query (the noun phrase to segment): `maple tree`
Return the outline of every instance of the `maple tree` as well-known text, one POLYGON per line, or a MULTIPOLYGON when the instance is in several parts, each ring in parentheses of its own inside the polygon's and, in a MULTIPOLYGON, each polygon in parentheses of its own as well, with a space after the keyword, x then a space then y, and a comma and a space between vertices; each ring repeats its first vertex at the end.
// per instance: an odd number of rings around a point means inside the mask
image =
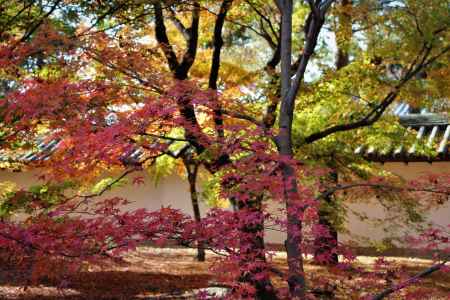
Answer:
MULTIPOLYGON (((320 202, 341 190, 360 188, 421 194, 448 195, 448 175, 418 183, 401 185, 375 178, 357 183, 330 184, 329 178, 336 170, 333 158, 324 161, 313 156, 360 140, 364 136, 382 133, 394 119, 385 113, 398 98, 419 102, 425 93, 435 100, 449 96, 444 81, 448 79, 448 12, 443 2, 414 0, 379 3, 375 1, 232 1, 122 1, 54 0, 41 3, 14 1, 0 20, 2 25, 0 64, 2 74, 1 125, 2 149, 17 152, 33 148, 38 137, 58 143, 46 156, 31 163, 32 167, 40 167, 45 185, 36 190, 8 192, 2 208, 5 215, 23 208, 32 215, 24 222, 3 219, 1 223, 0 244, 18 257, 28 257, 33 270, 40 271, 45 260, 71 262, 69 272, 81 266, 80 262, 115 257, 145 241, 163 245, 170 241, 186 246, 199 248, 199 259, 203 257, 202 250, 209 249, 225 256, 217 268, 228 276, 232 289, 231 297, 270 299, 282 298, 305 299, 308 293, 303 266, 303 255, 316 251, 316 260, 335 260, 340 249, 327 215, 320 208, 320 202), (168 157, 182 160, 186 167, 194 204, 195 220, 169 207, 155 212, 144 211, 123 212, 119 209, 127 200, 114 198, 101 202, 95 200, 124 178, 139 170, 151 168, 168 157), (220 183, 218 197, 230 200, 235 210, 213 209, 202 218, 196 210, 196 174, 200 168, 220 183), (264 231, 270 222, 286 231, 287 275, 274 268, 264 242, 264 231), (384 66, 395 63, 404 66, 399 78, 387 78, 384 66), (332 26, 336 36, 337 52, 323 41, 327 26, 332 26), (276 274, 287 282, 288 289, 276 290, 270 279, 276 274), (273 203, 283 206, 281 218, 271 212, 267 206, 273 203), (91 194, 89 189, 105 176, 114 176, 91 194), (314 62, 319 78, 305 81, 314 62), (415 79, 425 70, 429 73, 426 86, 415 79), (334 67, 327 65, 329 54, 338 55, 334 67), (256 58, 239 59, 246 49, 256 58), (360 40, 355 39, 353 31, 360 32, 360 40), (350 95, 359 97, 360 101, 351 100, 350 95), (263 42, 270 48, 261 50, 263 42)), ((431 230, 424 235, 425 245, 448 244, 442 233, 431 230)), ((406 286, 401 284, 373 298, 379 299, 406 286)), ((444 268, 446 263, 440 263, 433 271, 444 268)))

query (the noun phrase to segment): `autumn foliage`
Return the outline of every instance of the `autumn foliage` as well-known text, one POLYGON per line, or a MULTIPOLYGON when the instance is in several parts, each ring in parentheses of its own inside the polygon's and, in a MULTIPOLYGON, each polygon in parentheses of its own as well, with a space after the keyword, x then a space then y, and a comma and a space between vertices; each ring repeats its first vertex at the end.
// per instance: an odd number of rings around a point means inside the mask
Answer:
MULTIPOLYGON (((420 72, 430 69, 429 96, 441 97, 442 74, 448 77, 448 67, 444 62, 448 55, 448 16, 437 1, 427 4, 428 16, 420 11, 424 1, 400 1, 406 6, 392 7, 356 1, 253 1, 97 1, 45 1, 44 8, 15 1, 2 18, 3 29, 0 41, 0 68, 3 86, 0 101, 1 150, 11 156, 8 163, 39 169, 43 184, 40 190, 19 190, 7 194, 1 208, 0 247, 20 264, 28 264, 30 280, 56 268, 62 280, 88 263, 99 264, 120 258, 122 254, 144 243, 162 246, 204 247, 222 257, 214 266, 230 289, 228 299, 313 299, 314 287, 306 286, 303 258, 314 252, 316 263, 327 264, 340 254, 341 260, 332 268, 348 270, 354 257, 349 248, 335 240, 331 226, 320 225, 321 206, 326 198, 349 190, 373 194, 395 193, 404 195, 426 208, 448 200, 450 179, 448 173, 431 176, 412 182, 402 182, 388 177, 348 175, 339 183, 326 180, 336 167, 314 158, 315 154, 335 145, 334 152, 350 165, 353 157, 337 146, 359 142, 359 136, 372 134, 365 130, 374 124, 391 122, 386 109, 402 96, 423 94, 425 89, 414 81, 420 72), (199 166, 219 183, 218 197, 231 202, 233 209, 212 209, 198 220, 168 206, 155 211, 125 209, 128 200, 117 198, 98 200, 120 180, 140 170, 153 168, 161 157, 169 157, 199 166), (326 52, 319 37, 327 24, 338 30, 337 46, 341 56, 336 70, 319 63, 322 77, 315 82, 306 82, 305 73, 312 60, 326 52), (239 53, 232 43, 248 43, 252 51, 259 48, 254 40, 262 39, 270 45, 270 60, 263 66, 252 60, 246 68, 221 55, 222 50, 238 59, 239 53), (288 271, 282 272, 276 266, 264 241, 265 230, 270 226, 287 233, 286 246, 288 271), (384 69, 367 57, 386 54, 388 64, 398 60, 405 67, 399 79, 386 78, 384 69), (365 41, 348 45, 352 40, 352 20, 364 34, 365 41), (348 99, 353 92, 371 100, 369 105, 348 99), (110 174, 117 176, 93 192, 89 189, 110 174), (379 31, 396 32, 381 47, 379 31), (301 38, 294 37, 292 17, 301 29, 301 38), (254 27, 256 36, 240 36, 242 30, 254 27), (37 140, 55 145, 42 150, 36 147, 37 140), (280 277, 285 287, 277 288, 271 282, 280 277), (26 211, 25 218, 13 218, 15 211, 26 211), (404 42, 404 49, 393 48, 398 38, 404 42), (400 22, 419 22, 404 29, 400 22), (28 152, 37 153, 32 159, 24 160, 28 152), (280 208, 276 213, 267 208, 270 204, 280 208), (252 12, 247 16, 241 12, 243 7, 252 12), (297 61, 291 61, 295 51, 299 53, 297 61), (26 11, 30 18, 21 18, 26 11), (325 117, 316 117, 321 110, 325 117)), ((448 229, 429 228, 409 241, 429 252, 450 253, 448 229)), ((415 283, 420 276, 394 284, 387 295, 415 283)), ((434 271, 444 269, 448 256, 435 256, 439 263, 434 271)), ((371 285, 374 274, 368 272, 364 284, 371 285)), ((134 177, 133 184, 147 184, 140 178, 134 177)))

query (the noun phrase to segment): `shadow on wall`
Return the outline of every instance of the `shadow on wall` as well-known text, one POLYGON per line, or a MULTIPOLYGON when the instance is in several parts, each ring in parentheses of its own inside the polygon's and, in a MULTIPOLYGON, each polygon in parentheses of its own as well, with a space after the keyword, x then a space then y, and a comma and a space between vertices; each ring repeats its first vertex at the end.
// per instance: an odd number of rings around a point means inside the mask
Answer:
MULTIPOLYGON (((142 176, 144 179, 144 184, 140 185, 132 185, 131 183, 124 186, 115 188, 105 193, 101 198, 121 197, 133 202, 124 209, 131 209, 145 208, 149 210, 156 210, 164 206, 171 206, 172 208, 179 209, 186 213, 193 215, 193 211, 189 193, 189 188, 186 181, 178 176, 174 175, 164 178, 156 186, 146 172, 134 173, 130 179, 130 183, 135 176, 142 176)), ((425 163, 387 163, 383 165, 384 169, 400 176, 407 180, 414 179, 428 173, 435 173, 450 172, 450 162, 438 162, 433 164, 425 163)), ((380 241, 387 236, 381 227, 374 226, 366 222, 362 221, 355 215, 350 214, 346 225, 347 229, 355 235, 380 241)), ((0 171, 0 182, 5 181, 10 181, 14 182, 21 187, 28 187, 38 183, 37 178, 38 171, 20 173, 14 172, 0 171)), ((350 204, 351 209, 366 213, 371 217, 380 218, 386 216, 385 210, 377 203, 378 201, 374 199, 373 203, 357 204, 350 204)), ((439 225, 444 226, 450 223, 450 203, 447 203, 437 209, 433 210, 427 215, 428 219, 439 225)), ((267 243, 276 244, 283 244, 287 235, 275 229, 267 230, 265 239, 267 243)), ((273 212, 277 211, 281 204, 277 203, 270 203, 269 210, 273 212)), ((200 209, 203 216, 209 208, 200 200, 200 209)), ((339 239, 342 241, 347 241, 353 239, 349 236, 344 234, 340 234, 339 239)), ((368 246, 363 244, 360 246, 368 246)))
MULTIPOLYGON (((441 162, 429 163, 415 162, 407 164, 399 162, 386 163, 382 166, 386 170, 401 177, 406 180, 413 180, 428 174, 450 173, 450 162, 441 162)), ((347 220, 346 227, 352 234, 357 235, 363 238, 369 238, 375 241, 382 241, 384 238, 389 237, 389 233, 385 232, 382 226, 373 225, 366 221, 362 221, 356 214, 350 213, 347 220)), ((371 218, 377 218, 382 219, 387 217, 387 213, 385 209, 379 202, 379 200, 372 198, 366 203, 353 203, 349 205, 350 209, 360 214, 364 214, 371 218)), ((439 226, 447 227, 450 223, 450 200, 441 205, 432 209, 424 216, 427 222, 431 222, 439 226)), ((350 235, 340 234, 340 241, 347 241, 352 239, 350 235)), ((400 238, 404 238, 413 233, 399 230, 400 238)), ((363 244, 360 246, 368 246, 363 244)))

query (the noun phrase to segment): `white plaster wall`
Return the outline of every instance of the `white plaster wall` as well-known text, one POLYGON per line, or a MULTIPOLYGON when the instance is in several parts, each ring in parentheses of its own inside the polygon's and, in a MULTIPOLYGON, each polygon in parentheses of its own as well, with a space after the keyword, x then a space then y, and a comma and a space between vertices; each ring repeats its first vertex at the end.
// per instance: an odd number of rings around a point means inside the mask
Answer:
MULTIPOLYGON (((382 167, 386 170, 391 172, 407 180, 412 180, 428 174, 450 173, 450 162, 439 162, 431 163, 414 162, 406 164, 399 162, 393 163, 385 163, 382 167)), ((383 231, 382 226, 373 226, 370 222, 362 221, 355 214, 349 213, 346 228, 355 235, 373 240, 380 241, 384 238, 390 235, 383 231)), ((364 213, 371 218, 382 218, 386 217, 386 212, 377 199, 368 199, 369 203, 352 203, 349 207, 353 210, 364 213)), ((429 211, 426 215, 427 220, 441 226, 447 226, 450 222, 450 200, 443 204, 443 205, 429 211)), ((348 235, 342 233, 339 238, 343 241, 353 239, 348 235)), ((410 232, 404 232, 404 230, 399 230, 399 237, 411 234, 410 232)))
MULTIPOLYGON (((104 193, 99 199, 105 199, 115 197, 121 197, 133 202, 126 207, 129 209, 145 208, 151 210, 155 210, 165 206, 170 206, 173 208, 180 209, 184 212, 192 215, 193 211, 190 199, 188 183, 180 177, 175 175, 168 177, 160 181, 156 186, 146 172, 141 172, 130 175, 130 179, 141 175, 144 179, 144 184, 140 185, 136 185, 128 184, 124 186, 115 188, 104 193)), ((14 182, 19 188, 26 188, 39 183, 38 177, 39 173, 37 171, 29 172, 16 172, 0 171, 0 182, 9 181, 14 182)), ((202 214, 207 208, 201 202, 200 207, 202 214)))
MULTIPOLYGON (((159 209, 162 206, 170 206, 181 210, 186 213, 193 214, 187 182, 178 176, 174 175, 164 179, 156 186, 145 172, 133 176, 144 176, 145 184, 137 186, 129 184, 125 186, 114 189, 105 193, 101 198, 107 198, 117 196, 125 198, 134 202, 128 206, 129 209, 144 208, 151 210, 159 209)), ((435 173, 450 172, 450 163, 447 162, 429 164, 427 163, 410 163, 407 165, 403 163, 386 163, 383 167, 387 170, 401 176, 406 179, 413 179, 418 177, 427 173, 435 173)), ((346 226, 348 230, 355 234, 372 239, 380 240, 387 235, 378 227, 374 227, 351 214, 350 213, 346 226)), ((26 187, 37 183, 37 172, 28 172, 20 173, 14 172, 0 171, 0 182, 5 181, 13 181, 19 186, 26 187)), ((360 204, 351 204, 351 208, 357 211, 365 212, 368 216, 373 217, 381 218, 385 215, 385 211, 375 200, 370 203, 360 204)), ((428 217, 436 223, 444 226, 450 223, 450 203, 446 203, 443 207, 429 212, 428 217)), ((267 230, 266 235, 266 242, 281 244, 285 241, 285 234, 276 230, 267 230)), ((268 210, 275 211, 280 204, 275 204, 271 203, 268 210)), ((201 213, 204 214, 208 209, 205 204, 201 202, 201 213)), ((350 240, 349 236, 341 233, 340 240, 350 240)))

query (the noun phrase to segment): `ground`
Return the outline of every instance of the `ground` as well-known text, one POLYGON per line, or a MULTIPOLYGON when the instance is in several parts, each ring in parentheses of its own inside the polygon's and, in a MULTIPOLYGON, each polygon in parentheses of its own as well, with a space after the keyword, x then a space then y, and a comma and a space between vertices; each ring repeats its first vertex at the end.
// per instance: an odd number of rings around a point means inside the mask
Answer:
MULTIPOLYGON (((79 299, 194 299, 193 294, 201 289, 214 287, 214 291, 222 291, 223 287, 215 273, 210 271, 209 267, 217 257, 209 253, 207 263, 200 263, 195 261, 195 251, 180 249, 163 249, 143 247, 136 251, 128 254, 126 258, 126 263, 110 265, 106 267, 89 267, 85 272, 73 275, 67 279, 67 284, 62 288, 57 288, 57 282, 49 278, 42 278, 25 289, 26 283, 20 275, 4 264, 0 268, 0 299, 40 299, 51 300, 62 299, 66 300, 79 299)), ((320 287, 315 291, 318 299, 358 299, 364 295, 364 284, 354 270, 335 271, 307 263, 306 270, 309 275, 309 281, 320 287), (327 283, 318 284, 318 278, 326 274, 327 283), (334 298, 330 298, 329 294, 335 294, 334 298)), ((450 273, 439 272, 432 275, 419 284, 423 288, 417 299, 450 299, 450 273)), ((418 272, 430 265, 431 261, 416 259, 396 258, 397 263, 405 268, 406 272, 413 274, 418 272)), ((357 266, 371 269, 374 257, 359 257, 357 266)), ((381 287, 386 285, 390 279, 383 270, 379 270, 376 279, 381 287)), ((278 253, 275 257, 275 262, 280 270, 286 270, 284 253, 278 253)), ((413 291, 414 287, 399 295, 388 299, 405 299, 407 293, 413 291)), ((281 281, 274 278, 275 285, 282 285, 281 281)))

